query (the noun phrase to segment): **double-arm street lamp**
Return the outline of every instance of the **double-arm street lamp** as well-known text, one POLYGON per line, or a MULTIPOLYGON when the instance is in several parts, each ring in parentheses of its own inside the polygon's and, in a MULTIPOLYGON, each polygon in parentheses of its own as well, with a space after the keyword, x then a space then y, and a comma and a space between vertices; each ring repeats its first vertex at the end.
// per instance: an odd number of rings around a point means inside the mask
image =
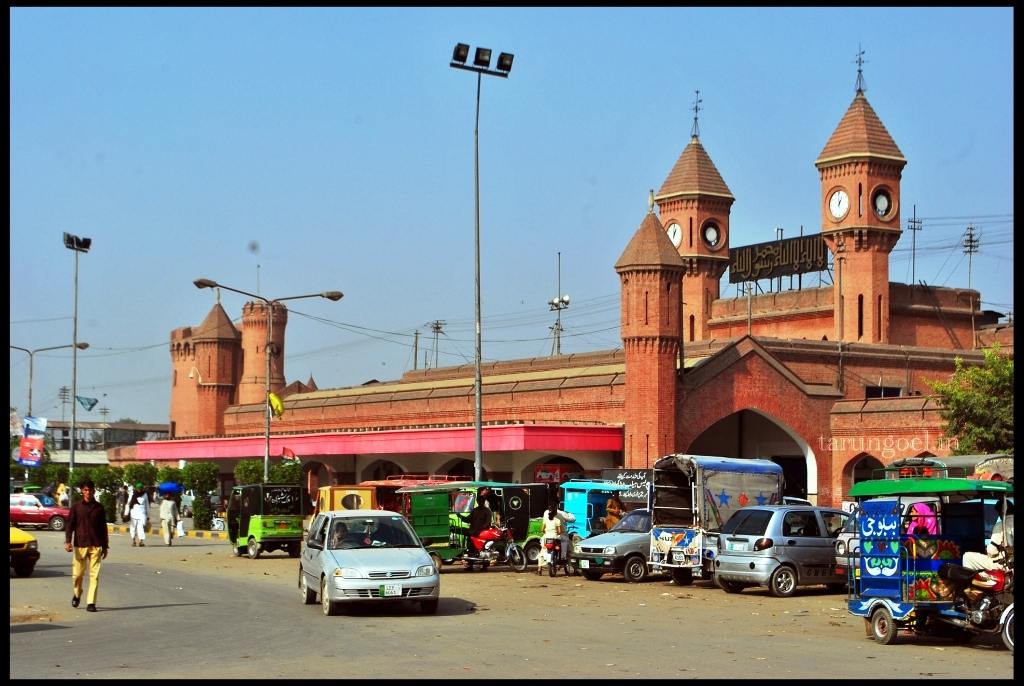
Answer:
POLYGON ((81 237, 65 232, 63 232, 63 240, 65 247, 73 251, 75 255, 74 288, 73 338, 72 347, 72 409, 70 433, 71 439, 69 458, 69 471, 68 484, 73 487, 69 490, 69 503, 74 503, 73 476, 75 462, 76 440, 77 374, 77 352, 78 348, 77 331, 78 289, 78 274, 79 254, 88 252, 91 246, 91 238, 81 237))
POLYGON ((263 478, 265 482, 269 480, 270 437, 271 415, 270 397, 271 389, 271 355, 274 306, 282 301, 307 298, 322 297, 332 301, 339 301, 344 295, 339 291, 334 291, 270 299, 242 290, 221 284, 213 280, 201 278, 194 281, 194 285, 198 288, 220 288, 247 296, 261 301, 267 305, 267 333, 264 353, 266 360, 265 395, 264 401, 265 427, 265 441, 263 478))
POLYGON ((33 416, 32 409, 33 372, 34 366, 34 354, 39 352, 57 350, 61 349, 76 348, 80 350, 88 349, 89 344, 85 342, 80 342, 76 344, 70 344, 58 346, 46 347, 31 350, 10 344, 9 348, 20 350, 28 353, 29 357, 28 394, 28 407, 27 416, 33 416))
POLYGON ((490 65, 492 53, 491 49, 478 47, 475 52, 473 65, 466 64, 469 54, 469 45, 459 42, 454 49, 450 67, 476 72, 478 76, 476 95, 476 115, 474 133, 475 226, 475 413, 475 449, 474 470, 475 480, 481 480, 483 472, 482 457, 481 324, 480 240, 479 144, 479 124, 481 80, 483 74, 507 78, 512 66, 514 54, 501 52, 496 63, 497 70, 490 70, 490 65))

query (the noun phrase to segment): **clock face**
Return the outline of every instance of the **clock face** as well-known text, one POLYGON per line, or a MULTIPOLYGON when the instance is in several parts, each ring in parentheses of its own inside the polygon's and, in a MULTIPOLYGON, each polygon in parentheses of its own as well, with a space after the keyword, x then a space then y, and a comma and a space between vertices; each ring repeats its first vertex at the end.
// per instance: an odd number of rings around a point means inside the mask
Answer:
POLYGON ((677 223, 674 222, 667 227, 667 234, 674 246, 678 248, 681 242, 682 235, 682 231, 680 227, 677 223))
POLYGON ((888 216, 892 208, 892 203, 889 194, 884 190, 879 190, 874 197, 874 208, 876 213, 880 218, 884 218, 888 216))
POLYGON ((721 238, 721 232, 717 225, 709 223, 703 228, 703 239, 708 246, 713 248, 717 246, 721 238))
POLYGON ((833 217, 837 220, 843 218, 846 214, 849 208, 849 200, 847 194, 842 190, 837 190, 830 196, 829 203, 829 209, 833 217))

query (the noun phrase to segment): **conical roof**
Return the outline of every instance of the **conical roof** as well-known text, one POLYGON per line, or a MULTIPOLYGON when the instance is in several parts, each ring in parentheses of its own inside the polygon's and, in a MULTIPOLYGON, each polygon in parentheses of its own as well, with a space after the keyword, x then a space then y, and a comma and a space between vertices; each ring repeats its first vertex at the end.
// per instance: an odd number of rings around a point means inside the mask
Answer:
POLYGON ((193 340, 234 340, 240 338, 240 334, 233 324, 220 303, 216 303, 201 324, 193 330, 192 336, 193 340))
POLYGON ((666 179, 656 197, 659 200, 682 194, 698 194, 722 196, 735 199, 712 161, 700 142, 698 136, 693 136, 666 179))
POLYGON ((623 252, 615 264, 615 268, 618 272, 630 267, 669 266, 683 268, 682 259, 668 237, 666 231, 657 217, 653 212, 649 212, 623 252))
POLYGON ((849 157, 878 157, 905 162, 904 156, 867 100, 863 92, 858 90, 853 101, 815 162, 819 166, 834 160, 849 157))

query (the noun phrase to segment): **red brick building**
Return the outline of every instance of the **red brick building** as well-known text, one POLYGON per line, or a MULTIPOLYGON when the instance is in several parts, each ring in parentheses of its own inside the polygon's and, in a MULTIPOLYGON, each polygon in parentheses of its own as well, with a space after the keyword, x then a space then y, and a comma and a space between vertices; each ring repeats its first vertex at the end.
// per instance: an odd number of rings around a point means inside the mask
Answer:
MULTIPOLYGON (((906 159, 860 90, 815 162, 820 174, 821 235, 836 276, 835 285, 721 299, 720 281, 731 264, 729 216, 734 197, 697 136, 693 135, 632 235, 623 233, 625 248, 614 265, 621 283, 621 349, 483 364, 483 463, 487 478, 531 482, 537 466, 554 464, 584 472, 609 467, 645 468, 661 455, 675 452, 775 459, 785 467, 790 493, 836 505, 853 482, 899 456, 950 454, 927 381, 949 378, 956 357, 980 363, 980 348, 998 340, 1012 355, 1013 329, 980 310, 980 295, 972 290, 891 283, 888 256, 900 238, 900 181, 906 159)), ((271 456, 279 456, 285 447, 300 456, 311 483, 352 482, 400 473, 473 474, 474 440, 474 365, 407 372, 400 380, 320 391, 313 380, 286 386, 283 364, 287 309, 279 304, 274 310, 274 342, 282 354, 272 357, 270 387, 284 398, 285 414, 272 422, 271 456)), ((239 332, 218 302, 200 325, 172 331, 171 440, 139 443, 140 460, 216 459, 227 477, 238 459, 263 457, 267 306, 247 302, 239 332)))

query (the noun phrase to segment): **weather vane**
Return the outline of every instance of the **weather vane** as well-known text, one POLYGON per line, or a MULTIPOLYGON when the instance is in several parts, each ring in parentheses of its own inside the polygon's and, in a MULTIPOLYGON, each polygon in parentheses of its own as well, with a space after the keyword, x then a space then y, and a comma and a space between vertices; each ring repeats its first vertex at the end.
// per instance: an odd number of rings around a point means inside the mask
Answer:
POLYGON ((858 49, 857 58, 854 62, 858 65, 856 87, 856 92, 861 94, 864 90, 864 83, 862 71, 862 65, 867 61, 863 59, 864 52, 861 48, 860 44, 858 44, 858 49))
POLYGON ((695 100, 693 108, 694 114, 694 120, 691 132, 691 137, 699 137, 698 115, 702 101, 699 96, 699 90, 695 90, 695 100))

